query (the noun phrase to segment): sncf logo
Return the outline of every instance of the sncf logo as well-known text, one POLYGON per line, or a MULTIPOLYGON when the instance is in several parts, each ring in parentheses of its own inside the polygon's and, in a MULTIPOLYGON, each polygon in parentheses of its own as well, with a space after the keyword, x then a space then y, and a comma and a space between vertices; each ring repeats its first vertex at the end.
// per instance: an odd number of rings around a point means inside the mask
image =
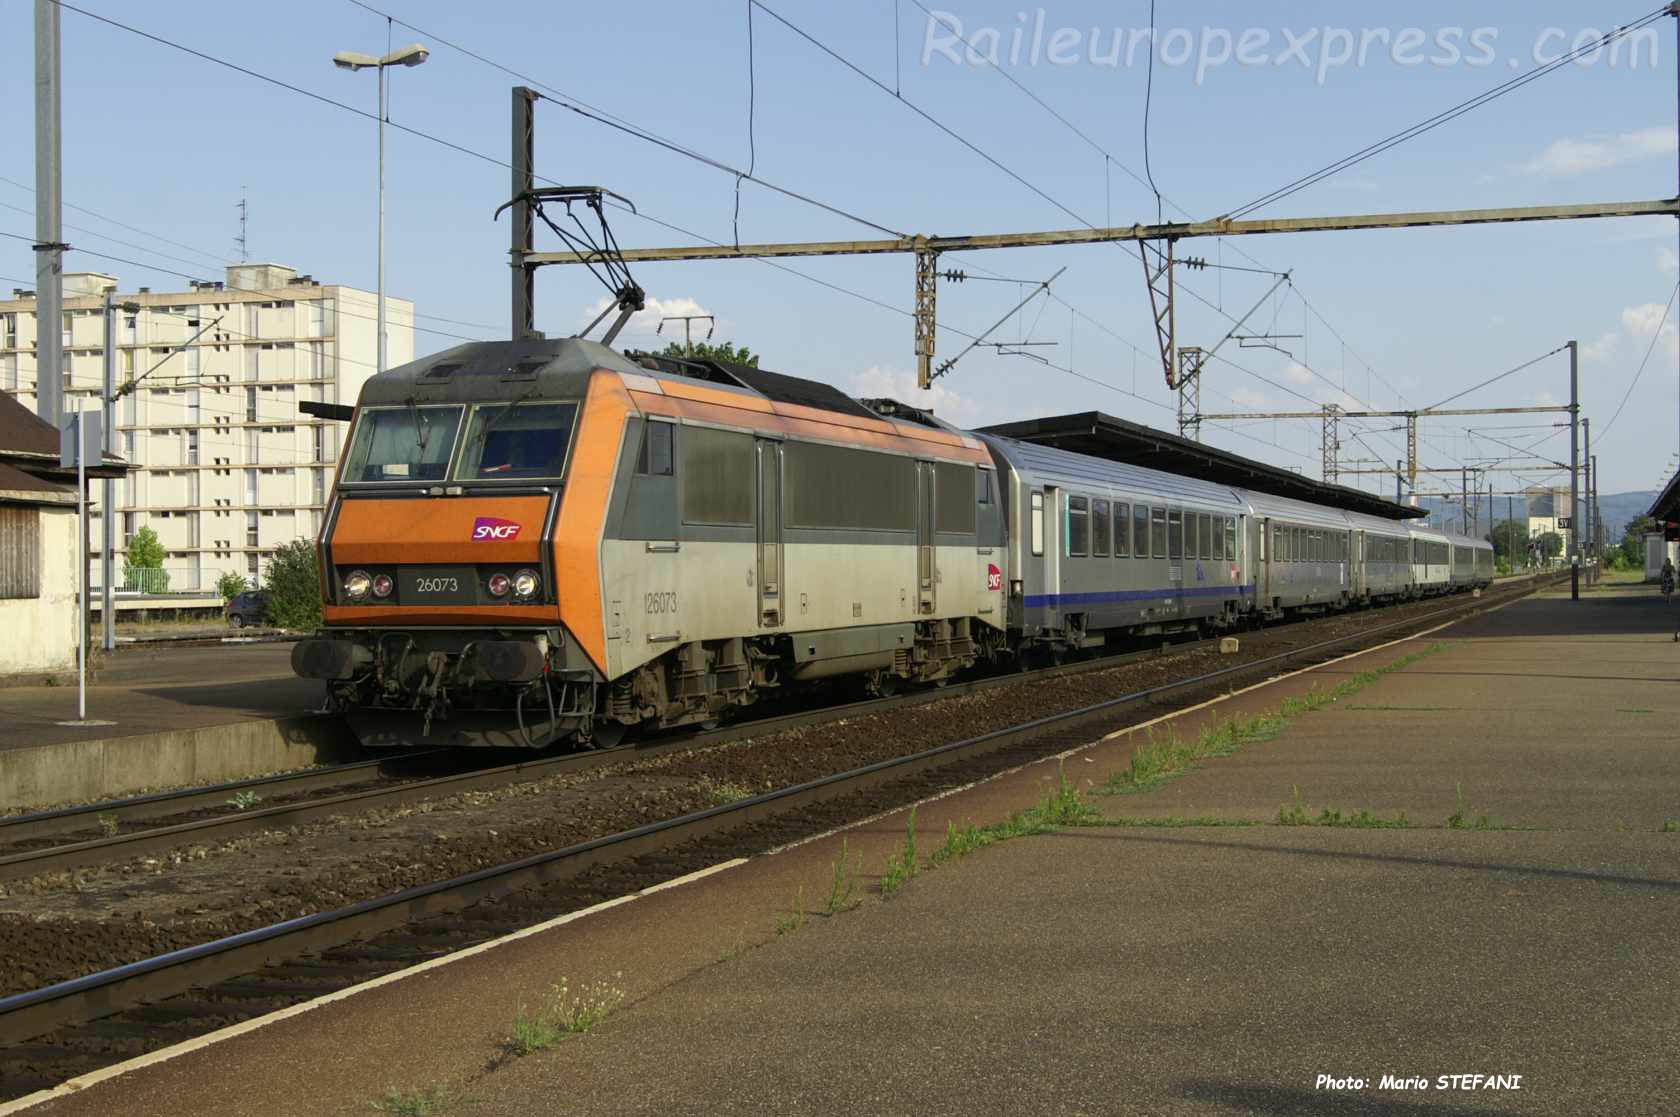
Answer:
POLYGON ((481 516, 475 519, 471 537, 471 541, 513 541, 521 530, 521 524, 497 518, 481 516))

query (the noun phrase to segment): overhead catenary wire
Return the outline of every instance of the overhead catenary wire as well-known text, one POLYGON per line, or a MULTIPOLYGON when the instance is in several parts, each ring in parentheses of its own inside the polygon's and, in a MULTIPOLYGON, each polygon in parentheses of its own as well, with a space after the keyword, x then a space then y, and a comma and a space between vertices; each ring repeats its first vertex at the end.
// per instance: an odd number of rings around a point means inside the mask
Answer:
POLYGON ((1224 217, 1237 219, 1300 191, 1469 113, 1569 64, 1579 58, 1589 55, 1667 15, 1670 9, 1666 6, 1612 31, 1549 62, 1541 64, 1494 87, 1286 184, 1226 213, 1224 217))
POLYGON ((1680 283, 1671 293, 1662 317, 1657 323, 1642 361, 1611 418, 1601 430, 1600 438, 1605 437, 1623 412, 1643 374, 1665 329, 1670 315, 1673 311, 1677 296, 1680 296, 1680 283))

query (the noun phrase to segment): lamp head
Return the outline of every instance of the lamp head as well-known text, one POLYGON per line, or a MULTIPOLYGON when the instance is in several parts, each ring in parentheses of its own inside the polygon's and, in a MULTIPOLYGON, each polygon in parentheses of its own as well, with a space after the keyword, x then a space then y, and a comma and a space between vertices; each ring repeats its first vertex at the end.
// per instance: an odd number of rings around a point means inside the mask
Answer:
POLYGON ((353 71, 380 66, 380 60, 372 56, 356 52, 338 52, 333 57, 334 64, 340 68, 353 71))
POLYGON ((429 56, 429 50, 420 44, 411 44, 385 56, 379 63, 384 66, 395 65, 401 65, 410 67, 417 66, 425 62, 429 56))

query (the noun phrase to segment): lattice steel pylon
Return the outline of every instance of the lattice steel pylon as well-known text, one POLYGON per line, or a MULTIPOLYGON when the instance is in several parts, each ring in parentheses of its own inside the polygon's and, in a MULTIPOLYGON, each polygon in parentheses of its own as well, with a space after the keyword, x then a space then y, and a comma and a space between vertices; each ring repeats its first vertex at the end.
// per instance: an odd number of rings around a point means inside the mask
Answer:
POLYGON ((915 350, 919 388, 924 389, 931 387, 933 377, 932 362, 935 350, 938 250, 929 248, 926 236, 919 236, 915 238, 916 280, 914 318, 915 350))
POLYGON ((1339 423, 1342 409, 1338 404, 1326 404, 1323 409, 1323 420, 1321 442, 1321 475, 1324 482, 1330 484, 1337 483, 1340 470, 1339 458, 1340 454, 1339 423))
POLYGON ((1199 441, 1202 419, 1200 405, 1200 377, 1207 354, 1201 347, 1187 346, 1177 350, 1177 420, 1180 435, 1199 441))

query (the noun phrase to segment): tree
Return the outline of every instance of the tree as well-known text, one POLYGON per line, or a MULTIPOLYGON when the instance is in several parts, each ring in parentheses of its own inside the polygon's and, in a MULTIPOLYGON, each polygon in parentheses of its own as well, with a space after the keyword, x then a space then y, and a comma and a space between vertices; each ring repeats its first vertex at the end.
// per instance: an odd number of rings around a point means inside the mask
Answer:
POLYGON ((1495 525, 1488 537, 1494 548, 1496 556, 1510 562, 1518 560, 1526 560, 1529 538, 1526 524, 1517 520, 1505 520, 1495 525))
POLYGON ((232 571, 228 571, 220 575, 216 583, 217 592, 225 600, 231 600, 248 589, 246 577, 232 571))
POLYGON ((1639 517, 1632 521, 1625 530, 1623 538, 1615 550, 1620 551, 1624 568, 1643 570, 1645 558, 1644 535, 1658 530, 1656 521, 1649 517, 1639 517))
POLYGON ((162 593, 168 590, 169 576, 163 569, 165 551, 155 532, 148 527, 142 525, 129 540, 125 560, 124 585, 149 593, 162 593))
POLYGON ((1537 537, 1537 541, 1542 557, 1549 560, 1558 557, 1563 551, 1563 541, 1561 535, 1556 532, 1546 532, 1537 537))
POLYGON ((266 610, 271 623, 285 629, 308 631, 319 627, 322 622, 322 604, 315 545, 312 540, 300 538, 279 547, 270 555, 265 573, 264 588, 267 594, 266 610))
POLYGON ((703 342, 694 344, 691 351, 685 351, 684 344, 672 342, 658 355, 678 358, 689 357, 701 359, 712 359, 724 362, 744 365, 754 368, 758 368, 759 356, 750 352, 746 347, 736 348, 733 342, 725 342, 720 345, 714 345, 703 342))

